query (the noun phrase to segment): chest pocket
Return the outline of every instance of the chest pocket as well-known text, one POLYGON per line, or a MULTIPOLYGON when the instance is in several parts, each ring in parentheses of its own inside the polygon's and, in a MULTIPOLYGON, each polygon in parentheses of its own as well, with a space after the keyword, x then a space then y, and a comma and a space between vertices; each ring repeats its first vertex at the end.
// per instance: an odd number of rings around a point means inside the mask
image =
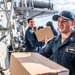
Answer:
POLYGON ((65 50, 65 53, 64 53, 67 58, 72 58, 72 55, 75 54, 75 39, 72 37, 71 37, 68 42, 65 50))
POLYGON ((64 57, 68 59, 72 59, 72 55, 74 55, 75 53, 75 43, 70 43, 72 44, 68 46, 67 45, 64 53, 64 57))

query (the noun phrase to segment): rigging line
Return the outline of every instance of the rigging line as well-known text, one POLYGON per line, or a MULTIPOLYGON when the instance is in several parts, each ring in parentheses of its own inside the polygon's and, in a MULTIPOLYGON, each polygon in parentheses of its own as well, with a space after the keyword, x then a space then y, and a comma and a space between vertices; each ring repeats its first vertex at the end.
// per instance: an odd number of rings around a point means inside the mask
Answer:
POLYGON ((0 7, 4 12, 4 10, 0 5, 0 7))

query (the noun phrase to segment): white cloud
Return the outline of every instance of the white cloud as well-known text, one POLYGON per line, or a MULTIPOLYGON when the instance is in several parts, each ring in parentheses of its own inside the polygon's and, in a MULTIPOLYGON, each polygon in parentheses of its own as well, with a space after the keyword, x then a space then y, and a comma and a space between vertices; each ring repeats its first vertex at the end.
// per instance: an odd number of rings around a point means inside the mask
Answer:
POLYGON ((42 22, 42 18, 35 18, 35 26, 37 27, 41 26, 45 26, 45 24, 46 23, 42 22))
POLYGON ((75 13, 75 0, 51 0, 51 2, 52 2, 54 6, 54 10, 62 11, 63 10, 68 10, 74 13, 75 13))

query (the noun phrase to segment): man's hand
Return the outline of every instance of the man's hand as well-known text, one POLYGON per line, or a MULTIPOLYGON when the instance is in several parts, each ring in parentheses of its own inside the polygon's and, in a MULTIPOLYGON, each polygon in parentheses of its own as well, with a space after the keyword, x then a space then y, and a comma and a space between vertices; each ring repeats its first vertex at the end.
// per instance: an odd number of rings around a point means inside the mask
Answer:
POLYGON ((47 35, 45 39, 45 42, 46 46, 47 44, 52 38, 47 38, 47 35))

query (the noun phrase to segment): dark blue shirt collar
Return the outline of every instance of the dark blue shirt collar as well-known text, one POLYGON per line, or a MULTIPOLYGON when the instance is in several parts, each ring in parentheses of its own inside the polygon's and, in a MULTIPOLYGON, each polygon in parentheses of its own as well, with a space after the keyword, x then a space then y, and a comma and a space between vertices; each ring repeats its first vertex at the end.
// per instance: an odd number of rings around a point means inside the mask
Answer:
MULTIPOLYGON (((72 42, 74 42, 75 40, 75 31, 73 31, 69 37, 67 39, 72 42)), ((60 38, 61 40, 61 34, 58 34, 60 35, 56 36, 55 42, 57 42, 60 38)))

